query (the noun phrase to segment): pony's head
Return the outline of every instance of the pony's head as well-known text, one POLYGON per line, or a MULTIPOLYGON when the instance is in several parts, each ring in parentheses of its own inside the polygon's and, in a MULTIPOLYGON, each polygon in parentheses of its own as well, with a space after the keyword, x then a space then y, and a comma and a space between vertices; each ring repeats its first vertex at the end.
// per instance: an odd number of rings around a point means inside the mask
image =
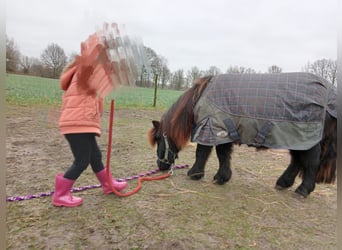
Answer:
POLYGON ((170 168, 174 163, 176 158, 178 158, 178 154, 179 150, 178 148, 173 141, 169 138, 165 132, 163 132, 162 125, 162 123, 158 121, 152 121, 153 127, 149 132, 148 135, 149 141, 152 146, 158 145, 157 146, 157 164, 159 169, 163 171, 166 170, 170 169, 170 168))
POLYGON ((153 127, 149 132, 148 135, 150 143, 153 146, 157 145, 157 164, 160 170, 168 170, 178 157, 178 153, 182 148, 186 146, 191 135, 193 124, 193 109, 204 90, 212 78, 212 76, 207 76, 194 81, 194 85, 183 94, 179 98, 162 117, 161 121, 152 121, 153 127))

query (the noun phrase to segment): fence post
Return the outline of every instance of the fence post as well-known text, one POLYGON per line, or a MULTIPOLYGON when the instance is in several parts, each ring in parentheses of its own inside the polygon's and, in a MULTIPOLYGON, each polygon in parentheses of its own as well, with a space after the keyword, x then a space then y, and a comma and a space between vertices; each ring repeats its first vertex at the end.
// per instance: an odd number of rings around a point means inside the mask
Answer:
POLYGON ((154 94, 153 107, 156 107, 157 91, 157 87, 158 83, 157 85, 158 79, 158 74, 155 74, 154 81, 154 94))

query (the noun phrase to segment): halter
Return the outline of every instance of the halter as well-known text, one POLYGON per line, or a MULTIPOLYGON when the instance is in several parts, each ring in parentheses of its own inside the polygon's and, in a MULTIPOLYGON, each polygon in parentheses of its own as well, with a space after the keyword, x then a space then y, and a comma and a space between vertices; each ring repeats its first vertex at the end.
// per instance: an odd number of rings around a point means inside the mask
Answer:
POLYGON ((172 151, 169 144, 166 134, 164 132, 163 136, 165 147, 165 151, 164 155, 162 159, 158 157, 158 161, 166 164, 172 166, 170 165, 174 164, 175 159, 178 157, 178 154, 172 151), (173 163, 168 160, 168 154, 170 153, 173 160, 173 163))

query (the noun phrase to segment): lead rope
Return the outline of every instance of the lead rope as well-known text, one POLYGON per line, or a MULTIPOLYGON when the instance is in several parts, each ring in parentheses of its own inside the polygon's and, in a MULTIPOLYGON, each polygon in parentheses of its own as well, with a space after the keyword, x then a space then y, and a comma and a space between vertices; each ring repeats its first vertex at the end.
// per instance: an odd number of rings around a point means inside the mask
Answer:
POLYGON ((159 180, 164 179, 170 177, 174 172, 174 168, 172 164, 171 169, 168 173, 154 177, 139 177, 137 186, 131 191, 130 192, 122 193, 118 191, 113 187, 111 171, 110 170, 110 159, 111 155, 112 139, 112 132, 114 117, 114 99, 111 100, 110 114, 108 144, 107 153, 106 170, 107 180, 111 188, 113 193, 121 197, 125 197, 130 196, 136 193, 141 189, 143 180, 144 181, 148 181, 159 180))
MULTIPOLYGON (((21 196, 12 196, 6 197, 6 202, 10 202, 27 200, 51 196, 54 192, 55 191, 50 191, 48 192, 39 193, 21 196)), ((154 169, 147 172, 143 173, 142 173, 128 177, 121 178, 115 179, 120 182, 125 181, 129 181, 152 175, 157 173, 161 171, 158 169, 154 169)), ((93 185, 89 185, 77 187, 73 187, 70 192, 74 193, 84 191, 89 189, 100 188, 102 184, 97 184, 93 185)), ((187 168, 190 166, 187 164, 183 164, 181 165, 174 165, 173 168, 174 170, 187 168)))

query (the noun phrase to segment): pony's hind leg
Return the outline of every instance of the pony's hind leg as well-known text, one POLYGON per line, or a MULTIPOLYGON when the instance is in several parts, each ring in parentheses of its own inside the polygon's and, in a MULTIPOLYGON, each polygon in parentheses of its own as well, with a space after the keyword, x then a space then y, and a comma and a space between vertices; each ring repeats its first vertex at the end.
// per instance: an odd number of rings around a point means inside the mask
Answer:
POLYGON ((205 165, 209 157, 212 150, 212 146, 208 146, 199 144, 197 144, 196 153, 196 159, 194 164, 187 174, 190 178, 194 180, 198 180, 202 178, 204 175, 204 173, 205 165))
POLYGON ((302 151, 301 157, 301 161, 303 165, 303 171, 302 182, 299 187, 295 190, 295 192, 303 197, 306 197, 315 189, 316 175, 319 168, 320 162, 321 148, 320 144, 318 144, 312 148, 311 149, 306 151, 302 151))
POLYGON ((301 152, 299 151, 290 150, 291 157, 291 161, 287 168, 283 173, 277 180, 275 188, 280 190, 285 189, 291 187, 294 183, 295 179, 299 172, 301 164, 300 160, 300 156, 301 152))
POLYGON ((297 175, 302 175, 303 180, 299 187, 294 191, 303 197, 307 197, 315 188, 315 182, 316 174, 318 170, 320 161, 320 146, 319 144, 308 150, 298 151, 292 150, 290 151, 291 157, 291 162, 288 167, 284 172, 279 178, 276 183, 276 189, 284 189, 292 186, 294 182, 297 175))
POLYGON ((232 175, 232 173, 230 165, 231 153, 232 153, 233 145, 232 143, 225 143, 227 144, 223 144, 216 146, 216 152, 219 162, 219 167, 218 171, 214 177, 214 179, 216 183, 221 185, 229 181, 232 175))

